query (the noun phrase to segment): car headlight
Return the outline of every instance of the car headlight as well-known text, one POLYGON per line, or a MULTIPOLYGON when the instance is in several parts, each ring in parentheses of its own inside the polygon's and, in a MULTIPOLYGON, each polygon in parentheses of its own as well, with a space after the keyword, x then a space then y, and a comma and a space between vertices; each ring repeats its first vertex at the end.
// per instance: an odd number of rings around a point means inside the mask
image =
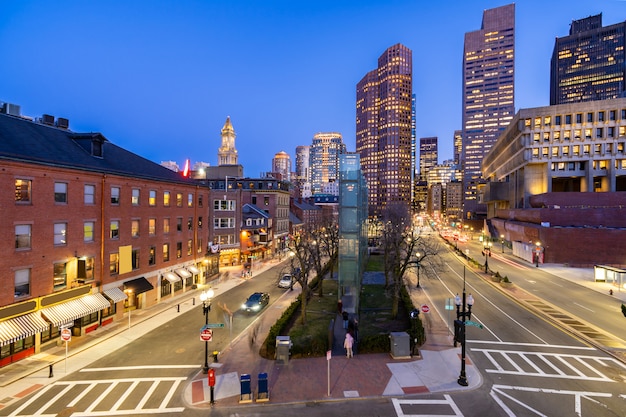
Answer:
POLYGON ((252 310, 256 311, 260 309, 260 305, 259 304, 255 304, 252 308, 252 310))
POLYGON ((241 309, 246 309, 247 307, 245 303, 243 303, 241 307, 241 309))

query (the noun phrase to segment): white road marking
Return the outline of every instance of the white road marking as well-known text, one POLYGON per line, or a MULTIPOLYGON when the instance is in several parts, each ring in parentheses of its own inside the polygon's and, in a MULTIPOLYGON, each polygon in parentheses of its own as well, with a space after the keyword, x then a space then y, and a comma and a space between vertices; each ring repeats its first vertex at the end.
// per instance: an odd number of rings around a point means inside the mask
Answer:
POLYGON ((450 395, 444 395, 444 400, 421 399, 402 399, 392 398, 392 402, 397 416, 400 417, 464 417, 458 406, 454 402, 450 395), (438 414, 434 415, 430 414, 403 414, 402 405, 438 405, 449 406, 451 410, 455 414, 438 414))

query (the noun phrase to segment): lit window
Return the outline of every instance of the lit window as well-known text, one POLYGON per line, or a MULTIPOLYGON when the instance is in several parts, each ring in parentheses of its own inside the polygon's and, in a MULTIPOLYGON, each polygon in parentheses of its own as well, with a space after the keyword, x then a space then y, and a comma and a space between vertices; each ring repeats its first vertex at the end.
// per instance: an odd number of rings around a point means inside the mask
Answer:
POLYGON ((153 236, 154 235, 156 234, 156 219, 154 218, 150 218, 149 221, 149 235, 153 236))
POLYGON ((53 268, 53 285, 54 291, 64 290, 67 286, 67 264, 63 262, 64 263, 54 263, 53 268))
POLYGON ((190 238, 187 243, 187 255, 190 256, 192 255, 193 251, 193 242, 190 238))
POLYGON ((182 193, 177 193, 176 196, 176 203, 177 207, 182 207, 183 203, 183 198, 182 193))
POLYGON ((120 222, 117 220, 112 220, 110 223, 110 239, 119 239, 119 230, 120 222))
POLYGON ((167 234, 168 233, 170 232, 170 219, 168 218, 164 218, 163 221, 163 233, 167 234))
POLYGON ((188 195, 187 207, 193 207, 194 194, 190 193, 188 195))
POLYGON ((156 263, 156 248, 155 246, 151 246, 149 249, 149 255, 148 264, 151 265, 155 265, 156 263))
POLYGON ((66 239, 67 231, 67 223, 58 223, 54 224, 54 245, 66 245, 67 243, 66 239))
POLYGON ((140 233, 140 221, 138 220, 132 220, 131 223, 131 236, 134 237, 139 237, 140 233))
POLYGON ((109 265, 110 275, 117 275, 119 272, 119 253, 115 252, 117 253, 112 253, 110 254, 109 265))
POLYGON ((150 190, 149 193, 149 206, 156 206, 156 190, 150 190))
POLYGON ((164 245, 163 243, 163 260, 164 262, 168 262, 170 257, 169 250, 169 243, 165 243, 164 245))
POLYGON ((163 203, 165 207, 169 207, 170 205, 170 200, 171 196, 169 191, 165 191, 163 194, 163 203))
POLYGON ((31 202, 32 181, 23 179, 15 179, 15 201, 24 203, 31 202))
POLYGON ((183 258, 182 257, 182 242, 177 242, 176 245, 176 255, 177 259, 183 258))
POLYGON ((94 235, 95 223, 92 221, 86 221, 88 222, 84 222, 84 227, 83 225, 84 233, 84 242, 93 242, 94 240, 94 235))

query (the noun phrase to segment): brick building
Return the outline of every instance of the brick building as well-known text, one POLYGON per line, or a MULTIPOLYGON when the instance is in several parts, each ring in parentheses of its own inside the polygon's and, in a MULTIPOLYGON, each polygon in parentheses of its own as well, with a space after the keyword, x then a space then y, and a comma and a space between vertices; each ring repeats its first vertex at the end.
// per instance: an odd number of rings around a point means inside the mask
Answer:
POLYGON ((0 260, 0 285, 6 290, 0 293, 0 367, 40 351, 44 345, 58 343, 61 328, 70 328, 77 337, 121 318, 125 310, 146 307, 159 302, 161 298, 205 282, 206 273, 210 271, 205 262, 209 237, 209 189, 111 143, 100 133, 78 133, 70 131, 67 123, 56 123, 51 115, 37 123, 17 115, 0 114, 0 202, 3 218, 0 228, 3 256, 0 260))

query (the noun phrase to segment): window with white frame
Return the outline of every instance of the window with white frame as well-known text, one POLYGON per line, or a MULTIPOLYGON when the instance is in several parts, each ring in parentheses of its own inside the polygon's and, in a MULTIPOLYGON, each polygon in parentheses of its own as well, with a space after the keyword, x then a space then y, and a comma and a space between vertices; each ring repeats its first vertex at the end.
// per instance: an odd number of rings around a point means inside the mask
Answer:
POLYGON ((66 245, 67 243, 67 223, 55 223, 54 226, 54 245, 66 245))
POLYGON ((235 223, 235 219, 233 218, 214 218, 214 227, 215 229, 226 228, 234 228, 235 223))
POLYGON ((24 224, 20 225, 15 225, 15 249, 27 249, 31 248, 31 243, 32 229, 31 231, 32 226, 28 224, 24 224))
POLYGON ((14 297, 17 298, 25 297, 30 295, 30 290, 31 268, 26 268, 22 269, 15 270, 14 279, 14 297))
POLYGON ((135 206, 139 205, 140 203, 140 190, 136 188, 133 188, 131 194, 131 204, 135 206))
POLYGON ((118 205, 119 205, 120 199, 120 188, 118 187, 111 187, 111 204, 118 205))
POLYGON ((235 209, 235 200, 214 200, 214 210, 217 211, 234 211, 235 209))
POLYGON ((55 203, 67 203, 68 199, 67 194, 67 183, 60 182, 56 182, 54 185, 54 198, 55 203))
POLYGON ((113 220, 111 221, 110 222, 110 239, 119 239, 119 230, 120 224, 119 220, 113 220))
POLYGON ((95 186, 93 185, 86 184, 84 187, 84 204, 91 205, 95 204, 95 186))
POLYGON ((95 222, 91 221, 86 221, 83 226, 84 232, 84 242, 93 242, 94 240, 94 236, 95 222))
POLYGON ((156 201, 157 197, 156 190, 150 190, 149 193, 149 206, 156 206, 156 201))

